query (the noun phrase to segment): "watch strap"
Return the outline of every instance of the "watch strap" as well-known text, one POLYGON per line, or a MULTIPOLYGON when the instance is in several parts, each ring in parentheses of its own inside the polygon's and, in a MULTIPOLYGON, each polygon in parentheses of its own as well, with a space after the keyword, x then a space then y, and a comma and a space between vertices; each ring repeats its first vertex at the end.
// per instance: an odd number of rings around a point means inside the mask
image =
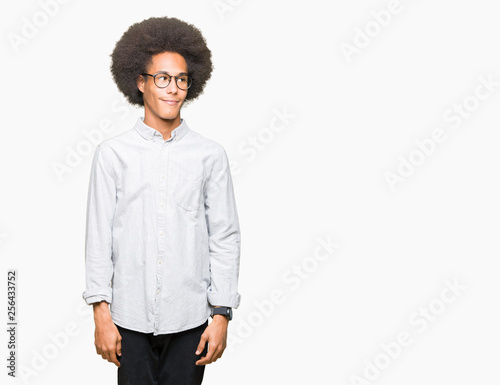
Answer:
POLYGON ((231 320, 232 318, 231 314, 232 312, 230 307, 226 307, 222 306, 220 307, 216 307, 212 308, 211 316, 218 315, 218 314, 226 316, 228 320, 231 320))

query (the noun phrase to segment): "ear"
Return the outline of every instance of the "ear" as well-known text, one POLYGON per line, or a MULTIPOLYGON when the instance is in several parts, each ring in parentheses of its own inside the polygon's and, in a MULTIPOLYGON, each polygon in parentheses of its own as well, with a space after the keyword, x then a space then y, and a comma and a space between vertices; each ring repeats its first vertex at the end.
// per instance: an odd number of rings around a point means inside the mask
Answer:
POLYGON ((140 75, 138 75, 137 80, 137 86, 139 90, 143 93, 144 93, 145 81, 144 76, 140 75))

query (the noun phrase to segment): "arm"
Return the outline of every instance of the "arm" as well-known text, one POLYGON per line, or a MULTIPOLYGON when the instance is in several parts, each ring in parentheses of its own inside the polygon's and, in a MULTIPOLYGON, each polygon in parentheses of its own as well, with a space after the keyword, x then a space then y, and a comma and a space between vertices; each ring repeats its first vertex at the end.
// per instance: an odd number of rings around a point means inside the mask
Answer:
POLYGON ((116 356, 121 356, 121 342, 122 338, 116 326, 112 321, 107 301, 100 301, 102 302, 93 303, 94 319, 95 325, 95 345, 97 354, 101 355, 103 359, 113 362, 117 367, 121 366, 116 356))
POLYGON ((113 274, 112 247, 112 228, 116 199, 116 187, 115 176, 106 158, 101 144, 96 148, 92 164, 88 191, 85 254, 86 278, 86 289, 82 295, 88 305, 93 305, 95 328, 95 344, 97 353, 103 358, 120 366, 115 354, 121 355, 121 337, 111 317, 108 305, 112 300, 112 294, 111 281, 113 274))
MULTIPOLYGON (((220 155, 214 166, 205 186, 205 213, 209 238, 210 267, 211 281, 208 291, 208 301, 214 307, 225 306, 233 308, 238 308, 240 301, 240 295, 237 291, 239 270, 240 248, 240 231, 231 175, 226 152, 223 148, 220 155)), ((212 363, 222 356, 227 344, 227 337, 228 319, 223 315, 214 315, 213 319, 202 335, 195 354, 201 354, 207 341, 210 345, 206 356, 197 361, 195 365, 203 365, 212 363)))
POLYGON ((240 295, 237 290, 238 284, 240 253, 240 229, 232 180, 226 151, 221 147, 221 152, 213 167, 211 174, 208 178, 205 187, 205 216, 207 224, 210 260, 210 284, 208 288, 208 301, 213 306, 225 306, 237 309, 240 303, 240 295))
POLYGON ((86 289, 82 295, 88 305, 103 300, 111 304, 112 298, 111 280, 113 273, 112 248, 112 226, 116 202, 116 184, 114 174, 106 158, 101 144, 96 147, 92 164, 88 191, 85 244, 86 289))

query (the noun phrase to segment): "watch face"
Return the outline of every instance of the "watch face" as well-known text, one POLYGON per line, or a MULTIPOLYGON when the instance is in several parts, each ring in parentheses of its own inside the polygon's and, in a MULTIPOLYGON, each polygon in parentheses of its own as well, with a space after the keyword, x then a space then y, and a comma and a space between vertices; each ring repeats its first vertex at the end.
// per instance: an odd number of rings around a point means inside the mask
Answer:
POLYGON ((230 321, 232 318, 232 308, 230 307, 222 307, 220 308, 212 308, 211 315, 213 319, 214 312, 216 314, 221 314, 225 315, 230 321))

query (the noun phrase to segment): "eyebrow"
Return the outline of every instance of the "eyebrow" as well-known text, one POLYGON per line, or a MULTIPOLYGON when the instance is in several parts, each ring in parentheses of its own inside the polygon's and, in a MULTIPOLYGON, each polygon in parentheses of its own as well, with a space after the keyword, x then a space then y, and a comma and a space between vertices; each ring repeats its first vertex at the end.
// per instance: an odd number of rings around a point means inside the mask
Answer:
POLYGON ((157 74, 160 73, 165 73, 169 75, 170 76, 174 76, 189 75, 187 72, 181 72, 176 75, 173 75, 169 73, 166 71, 158 71, 157 74))

